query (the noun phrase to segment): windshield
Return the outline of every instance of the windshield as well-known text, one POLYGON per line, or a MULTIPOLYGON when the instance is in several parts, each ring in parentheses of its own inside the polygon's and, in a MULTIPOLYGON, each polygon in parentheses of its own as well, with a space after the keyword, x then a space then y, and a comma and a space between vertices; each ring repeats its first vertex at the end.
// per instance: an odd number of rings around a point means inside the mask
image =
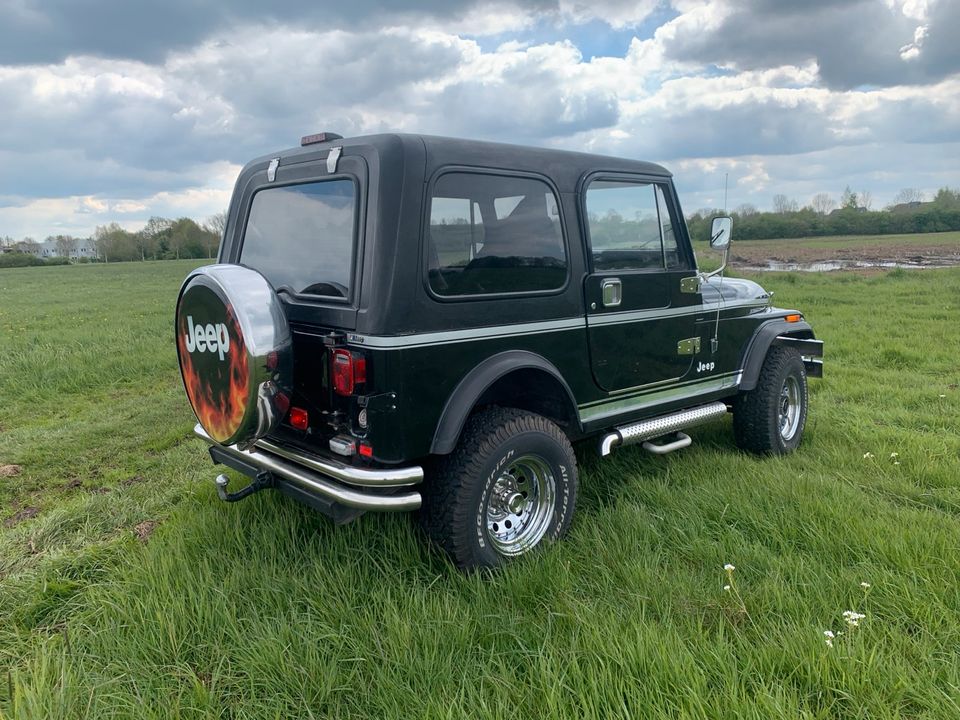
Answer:
POLYGON ((294 293, 347 298, 350 291, 355 243, 356 186, 352 180, 338 179, 304 184, 262 189, 254 195, 241 248, 240 263, 262 273, 278 291, 285 289, 294 293))

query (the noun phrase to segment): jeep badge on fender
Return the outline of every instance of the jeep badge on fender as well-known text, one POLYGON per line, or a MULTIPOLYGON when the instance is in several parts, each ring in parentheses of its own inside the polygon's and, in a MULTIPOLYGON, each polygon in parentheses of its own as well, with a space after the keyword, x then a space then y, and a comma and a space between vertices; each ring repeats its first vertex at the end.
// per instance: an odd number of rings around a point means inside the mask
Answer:
MULTIPOLYGON (((688 429, 732 414, 733 438, 740 448, 765 456, 793 452, 802 440, 808 409, 807 378, 822 376, 822 343, 799 311, 772 307, 770 295, 754 282, 699 271, 670 173, 653 163, 574 152, 415 135, 388 134, 345 139, 329 131, 304 137, 300 146, 251 161, 238 177, 217 264, 199 268, 185 279, 174 319, 183 384, 214 461, 253 479, 235 493, 226 474, 216 478, 218 495, 229 502, 272 487, 343 523, 366 511, 417 511, 425 535, 464 570, 497 566, 560 539, 571 525, 580 480, 572 442, 593 441, 603 456, 632 443, 661 456, 692 444, 688 429)), ((727 256, 732 230, 731 218, 717 217, 709 243, 727 256)))

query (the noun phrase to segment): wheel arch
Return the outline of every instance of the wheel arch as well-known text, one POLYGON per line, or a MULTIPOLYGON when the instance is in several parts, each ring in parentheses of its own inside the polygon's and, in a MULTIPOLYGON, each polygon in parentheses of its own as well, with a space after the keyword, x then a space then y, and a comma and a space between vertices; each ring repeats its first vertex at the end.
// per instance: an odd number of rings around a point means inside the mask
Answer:
MULTIPOLYGON (((775 319, 762 324, 756 331, 744 352, 740 365, 743 374, 739 386, 739 391, 752 391, 756 386, 764 360, 770 348, 774 345, 787 345, 795 341, 814 340, 814 332, 809 323, 803 321, 797 322, 788 322, 782 319, 775 319)), ((799 343, 804 355, 822 355, 819 340, 808 344, 799 343)))
POLYGON ((445 404, 432 440, 430 453, 442 455, 449 454, 455 447, 468 417, 477 407, 489 405, 503 405, 541 414, 559 424, 568 435, 580 435, 582 430, 573 393, 560 372, 553 364, 541 356, 529 351, 511 350, 489 357, 474 368, 458 383, 445 404))

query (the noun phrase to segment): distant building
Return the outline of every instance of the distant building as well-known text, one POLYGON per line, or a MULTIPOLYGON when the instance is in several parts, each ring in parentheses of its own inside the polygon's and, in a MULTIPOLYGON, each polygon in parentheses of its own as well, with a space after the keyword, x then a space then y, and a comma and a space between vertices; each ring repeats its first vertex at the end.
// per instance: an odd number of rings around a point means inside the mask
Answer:
MULTIPOLYGON (((51 258, 63 256, 59 249, 55 240, 48 240, 37 243, 25 251, 39 258, 51 258)), ((93 259, 97 258, 97 253, 92 239, 76 239, 75 247, 70 251, 69 256, 72 259, 77 259, 86 258, 93 259)))

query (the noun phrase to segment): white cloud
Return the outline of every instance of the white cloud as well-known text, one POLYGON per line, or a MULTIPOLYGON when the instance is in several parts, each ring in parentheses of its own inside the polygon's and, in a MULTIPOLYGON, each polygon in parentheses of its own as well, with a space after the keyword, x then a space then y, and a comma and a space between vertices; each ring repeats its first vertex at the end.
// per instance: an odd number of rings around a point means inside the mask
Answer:
POLYGON ((921 25, 916 28, 914 35, 913 42, 901 47, 899 52, 900 56, 903 60, 913 60, 919 56, 924 42, 929 32, 929 25, 921 25))
POLYGON ((600 18, 616 29, 634 27, 642 22, 652 14, 657 8, 659 3, 655 0, 559 0, 559 13, 562 19, 575 23, 583 23, 600 18))
MULTIPOLYGON (((394 130, 454 135, 575 148, 662 161, 676 171, 681 187, 699 188, 701 179, 731 173, 731 188, 756 201, 780 188, 824 186, 845 173, 854 148, 942 146, 960 141, 960 73, 931 70, 929 56, 941 59, 945 0, 888 0, 865 12, 865 22, 892 22, 877 39, 899 66, 911 65, 923 75, 864 88, 826 82, 838 60, 810 39, 811 28, 826 17, 848 22, 843 6, 817 1, 802 18, 790 6, 773 13, 778 0, 763 0, 754 18, 727 0, 675 0, 677 15, 615 55, 585 58, 576 39, 579 26, 602 17, 611 28, 630 28, 649 19, 657 2, 559 0, 553 3, 483 5, 469 2, 432 13, 404 5, 419 21, 388 13, 380 29, 345 28, 339 22, 266 23, 247 15, 153 61, 78 54, 52 64, 0 66, 0 101, 6 116, 0 128, 0 164, 13 170, 0 177, 0 234, 47 234, 70 227, 83 234, 106 221, 141 222, 153 215, 205 217, 224 208, 240 165, 248 159, 294 144, 302 134, 327 129, 349 135, 394 130), (796 180, 784 157, 803 162, 812 174, 796 180), (477 37, 506 31, 516 34, 492 48, 477 37), (890 44, 904 27, 913 42, 890 44), (776 40, 792 27, 793 40, 776 40)), ((866 58, 854 37, 836 52, 849 56, 851 78, 866 58)), ((919 186, 935 174, 908 162, 900 183, 919 186)), ((913 155, 936 165, 936 154, 925 149, 913 155)), ((842 24, 817 26, 834 39, 842 24)), ((878 186, 889 181, 872 168, 878 186)))

